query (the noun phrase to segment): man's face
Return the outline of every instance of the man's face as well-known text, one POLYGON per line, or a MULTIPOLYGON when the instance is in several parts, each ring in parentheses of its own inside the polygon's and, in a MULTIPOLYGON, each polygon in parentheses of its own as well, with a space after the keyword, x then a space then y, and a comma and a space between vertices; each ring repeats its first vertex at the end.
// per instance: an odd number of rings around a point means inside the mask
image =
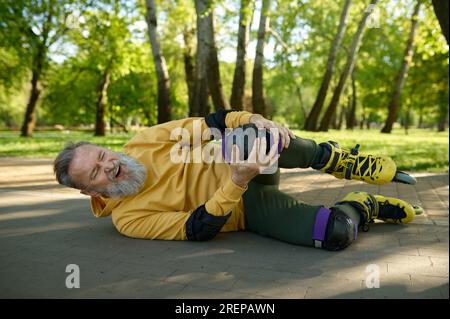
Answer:
POLYGON ((146 176, 146 172, 145 167, 133 158, 121 153, 117 153, 105 148, 94 145, 83 145, 78 148, 70 165, 69 172, 72 179, 82 186, 82 193, 93 196, 101 196, 117 198, 134 194, 138 192, 145 182, 146 176))

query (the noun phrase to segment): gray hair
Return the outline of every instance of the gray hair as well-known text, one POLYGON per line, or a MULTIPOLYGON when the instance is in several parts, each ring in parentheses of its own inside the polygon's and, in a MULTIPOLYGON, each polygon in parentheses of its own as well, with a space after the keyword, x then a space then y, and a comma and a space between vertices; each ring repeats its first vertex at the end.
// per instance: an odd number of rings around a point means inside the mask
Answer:
POLYGON ((82 188, 82 185, 72 179, 68 172, 72 160, 73 160, 76 150, 80 147, 84 145, 96 145, 96 144, 84 141, 81 141, 76 143, 70 142, 67 143, 62 151, 58 155, 55 159, 53 165, 53 169, 57 179, 58 183, 70 187, 80 189, 82 188))

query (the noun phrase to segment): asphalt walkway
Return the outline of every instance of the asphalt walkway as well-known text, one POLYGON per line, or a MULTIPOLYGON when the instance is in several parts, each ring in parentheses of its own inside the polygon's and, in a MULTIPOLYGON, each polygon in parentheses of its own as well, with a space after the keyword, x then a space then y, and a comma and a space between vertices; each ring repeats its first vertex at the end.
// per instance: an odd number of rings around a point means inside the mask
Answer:
POLYGON ((95 219, 90 212, 88 198, 73 190, 61 187, 54 180, 50 159, 30 159, 0 158, 0 298, 330 298, 449 298, 449 174, 415 174, 418 182, 415 186, 396 184, 375 186, 353 181, 342 181, 328 175, 309 170, 282 170, 281 190, 307 203, 331 205, 350 191, 362 190, 401 198, 423 206, 426 213, 407 225, 374 224, 368 233, 362 233, 353 245, 341 252, 331 252, 292 245, 244 232, 221 234, 209 242, 180 242, 137 240, 123 237, 116 231, 109 218, 95 219), (66 283, 75 284, 73 267, 67 265, 75 265, 79 268, 80 288, 67 288, 66 283))

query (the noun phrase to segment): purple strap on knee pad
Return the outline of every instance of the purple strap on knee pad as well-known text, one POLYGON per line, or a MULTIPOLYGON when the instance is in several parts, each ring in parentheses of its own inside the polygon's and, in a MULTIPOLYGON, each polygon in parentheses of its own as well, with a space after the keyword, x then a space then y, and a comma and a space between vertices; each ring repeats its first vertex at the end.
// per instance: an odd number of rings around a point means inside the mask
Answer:
POLYGON ((314 226, 313 232, 313 236, 312 238, 314 242, 316 248, 320 248, 322 247, 322 243, 325 239, 326 232, 328 220, 331 213, 331 211, 325 207, 321 207, 317 213, 314 226))

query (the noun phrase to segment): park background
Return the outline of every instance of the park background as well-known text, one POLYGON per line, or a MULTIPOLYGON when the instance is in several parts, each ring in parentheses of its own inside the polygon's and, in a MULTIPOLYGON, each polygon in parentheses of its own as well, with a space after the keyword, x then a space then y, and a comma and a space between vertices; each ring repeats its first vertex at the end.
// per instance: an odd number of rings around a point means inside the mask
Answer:
POLYGON ((448 299, 449 248, 448 103, 448 42, 449 20, 448 0, 305 0, 297 1, 275 0, 129 0, 1 0, 0 11, 0 298, 221 298, 225 299, 294 298, 429 298, 448 299), (406 226, 378 222, 346 249, 337 253, 289 244, 247 232, 220 235, 208 242, 136 240, 118 234, 110 217, 98 219, 91 216, 89 197, 55 182, 52 162, 67 141, 87 140, 119 150, 141 128, 190 116, 204 116, 221 108, 231 108, 256 112, 290 127, 297 135, 321 141, 334 140, 349 148, 361 143, 360 152, 392 156, 398 165, 417 179, 416 185, 393 183, 378 185, 338 179, 311 169, 281 169, 280 190, 302 202, 330 207, 350 192, 360 191, 400 198, 425 210, 406 226), (80 289, 67 288, 67 265, 79 265, 81 280, 80 289), (378 266, 380 288, 369 289, 367 267, 378 266))
POLYGON ((67 141, 87 140, 119 150, 134 133, 143 127, 190 116, 204 116, 221 108, 251 111, 288 125, 297 135, 319 141, 336 140, 346 147, 362 144, 361 151, 391 155, 401 169, 409 171, 448 171, 448 104, 449 98, 448 1, 344 0, 340 1, 310 0, 297 1, 275 0, 252 1, 168 0, 161 1, 117 0, 94 1, 82 0, 55 0, 17 1, 7 0, 0 3, 0 157, 54 157, 67 141))

